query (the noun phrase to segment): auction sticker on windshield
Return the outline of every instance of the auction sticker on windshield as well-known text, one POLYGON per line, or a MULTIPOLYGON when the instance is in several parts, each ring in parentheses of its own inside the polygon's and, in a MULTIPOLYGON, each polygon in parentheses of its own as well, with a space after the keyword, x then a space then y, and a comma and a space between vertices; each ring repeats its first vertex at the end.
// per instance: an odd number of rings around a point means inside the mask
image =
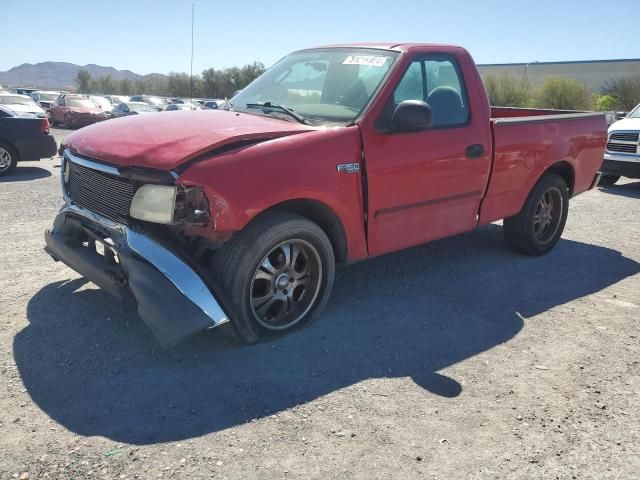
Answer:
POLYGON ((382 67, 388 58, 383 56, 369 55, 349 55, 343 62, 343 64, 348 65, 362 65, 378 67, 382 67))

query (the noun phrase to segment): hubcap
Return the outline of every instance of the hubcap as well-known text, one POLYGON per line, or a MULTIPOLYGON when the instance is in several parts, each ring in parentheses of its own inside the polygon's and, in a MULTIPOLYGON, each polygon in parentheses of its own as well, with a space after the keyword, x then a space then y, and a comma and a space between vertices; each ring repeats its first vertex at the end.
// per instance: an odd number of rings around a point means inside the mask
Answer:
POLYGON ((561 192, 555 186, 545 191, 539 200, 536 209, 533 220, 534 234, 537 240, 542 244, 550 242, 555 236, 561 223, 563 208, 563 200, 561 192))
POLYGON ((272 249, 260 262, 253 276, 250 295, 251 308, 255 319, 263 327, 270 330, 283 330, 293 326, 302 320, 312 307, 319 293, 323 273, 320 257, 315 247, 305 240, 295 239, 281 243, 272 249))
POLYGON ((11 157, 8 151, 0 146, 0 172, 2 172, 6 170, 10 167, 11 163, 11 157))

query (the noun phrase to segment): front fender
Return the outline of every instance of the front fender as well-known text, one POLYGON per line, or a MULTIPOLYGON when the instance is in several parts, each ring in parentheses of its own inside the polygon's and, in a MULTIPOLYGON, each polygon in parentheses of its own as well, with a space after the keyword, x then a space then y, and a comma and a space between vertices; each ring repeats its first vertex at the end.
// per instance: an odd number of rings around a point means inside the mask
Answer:
POLYGON ((363 258, 367 255, 364 227, 361 172, 338 172, 337 164, 361 162, 361 141, 359 127, 351 126, 313 131, 263 142, 202 160, 188 168, 178 179, 178 183, 186 185, 198 185, 204 188, 210 203, 212 224, 199 233, 215 240, 228 237, 232 232, 241 230, 260 213, 281 203, 297 199, 306 199, 320 202, 332 210, 342 223, 347 239, 349 261, 363 258))

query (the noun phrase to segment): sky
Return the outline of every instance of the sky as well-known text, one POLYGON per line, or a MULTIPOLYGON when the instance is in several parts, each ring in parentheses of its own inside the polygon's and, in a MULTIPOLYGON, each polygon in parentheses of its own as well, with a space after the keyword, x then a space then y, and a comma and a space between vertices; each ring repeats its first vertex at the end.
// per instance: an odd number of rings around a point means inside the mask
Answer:
POLYGON ((467 48, 478 63, 495 63, 632 58, 640 58, 640 46, 637 41, 640 0, 618 0, 610 3, 602 0, 510 0, 461 0, 447 1, 415 0, 372 1, 348 0, 271 1, 169 0, 0 0, 0 72, 26 62, 63 61, 84 65, 89 63, 129 70, 142 74, 176 71, 189 72, 191 48, 191 4, 195 3, 193 72, 198 73, 209 67, 221 68, 259 61, 269 66, 291 51, 321 44, 360 41, 389 41, 457 44, 467 48))

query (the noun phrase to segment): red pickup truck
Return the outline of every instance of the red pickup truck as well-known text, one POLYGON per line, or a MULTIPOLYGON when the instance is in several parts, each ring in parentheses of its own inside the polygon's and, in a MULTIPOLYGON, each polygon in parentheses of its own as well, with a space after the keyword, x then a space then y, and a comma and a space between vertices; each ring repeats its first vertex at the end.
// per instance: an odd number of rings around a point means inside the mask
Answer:
POLYGON ((122 118, 85 128, 67 137, 61 179, 66 203, 45 235, 47 252, 116 296, 130 290, 137 301, 139 314, 163 346, 170 346, 191 334, 229 322, 237 336, 246 342, 298 328, 317 316, 328 301, 336 263, 356 261, 471 230, 503 218, 506 244, 527 255, 546 254, 558 242, 566 222, 569 198, 597 185, 608 128, 603 114, 500 108, 491 108, 475 63, 465 49, 447 45, 377 43, 313 48, 289 54, 229 101, 224 109, 169 112, 165 114, 122 118))

